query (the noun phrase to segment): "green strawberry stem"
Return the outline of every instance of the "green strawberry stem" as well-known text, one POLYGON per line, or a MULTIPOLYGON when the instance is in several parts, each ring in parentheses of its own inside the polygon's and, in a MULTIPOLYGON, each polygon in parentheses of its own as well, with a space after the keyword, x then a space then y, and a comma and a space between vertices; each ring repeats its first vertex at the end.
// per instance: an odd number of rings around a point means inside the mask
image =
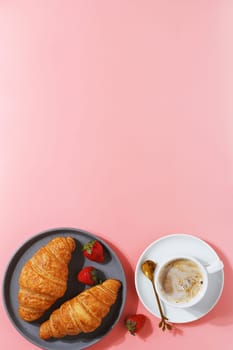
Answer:
POLYGON ((131 334, 135 336, 136 324, 137 323, 130 320, 127 320, 126 324, 126 328, 128 329, 131 334))
POLYGON ((82 251, 87 251, 88 254, 91 254, 92 252, 93 247, 96 241, 97 240, 92 240, 90 241, 83 246, 82 251))
POLYGON ((91 272, 91 275, 95 285, 98 284, 102 283, 101 282, 98 277, 97 272, 94 268, 91 272))

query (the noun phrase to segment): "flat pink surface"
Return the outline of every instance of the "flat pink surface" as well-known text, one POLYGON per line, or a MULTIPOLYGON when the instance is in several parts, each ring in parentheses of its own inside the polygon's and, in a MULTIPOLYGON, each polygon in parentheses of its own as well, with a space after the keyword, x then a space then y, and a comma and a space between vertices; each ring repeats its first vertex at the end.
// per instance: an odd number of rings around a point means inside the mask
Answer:
MULTIPOLYGON (((233 279, 232 265, 233 199, 233 71, 232 67, 233 5, 232 1, 192 0, 188 1, 106 0, 61 1, 57 0, 6 1, 0 2, 0 172, 1 282, 7 264, 17 248, 27 239, 45 229, 64 226, 86 229, 111 242, 121 260, 126 272, 128 283, 128 297, 122 318, 114 330, 99 343, 93 346, 93 350, 114 349, 197 349, 227 350, 232 348, 233 305, 232 301, 233 279), (138 300, 134 286, 134 271, 138 258, 147 245, 161 236, 179 232, 193 234, 207 241, 215 248, 225 265, 225 285, 221 299, 214 309, 199 321, 179 326, 179 332, 163 334, 157 327, 158 319, 147 312, 138 300), (123 317, 132 311, 147 314, 148 320, 140 335, 133 337, 123 327, 123 317)), ((14 328, 6 315, 1 301, 1 347, 5 349, 30 350, 37 348, 22 337, 14 328)))

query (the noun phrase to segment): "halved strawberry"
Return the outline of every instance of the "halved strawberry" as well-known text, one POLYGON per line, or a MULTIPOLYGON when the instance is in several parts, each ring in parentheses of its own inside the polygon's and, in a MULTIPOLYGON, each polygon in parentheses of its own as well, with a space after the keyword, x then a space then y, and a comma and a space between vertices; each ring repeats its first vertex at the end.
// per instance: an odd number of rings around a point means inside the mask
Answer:
POLYGON ((82 250, 85 257, 93 261, 100 262, 104 262, 104 252, 102 244, 99 241, 95 240, 91 240, 83 246, 82 250))
POLYGON ((85 267, 81 270, 79 272, 77 276, 77 280, 82 283, 84 284, 91 285, 95 285, 99 283, 100 283, 98 276, 97 270, 93 267, 92 266, 89 266, 85 267))
POLYGON ((146 319, 145 315, 141 314, 132 314, 134 315, 130 315, 125 318, 125 325, 129 332, 133 335, 134 335, 142 328, 144 324, 146 319))

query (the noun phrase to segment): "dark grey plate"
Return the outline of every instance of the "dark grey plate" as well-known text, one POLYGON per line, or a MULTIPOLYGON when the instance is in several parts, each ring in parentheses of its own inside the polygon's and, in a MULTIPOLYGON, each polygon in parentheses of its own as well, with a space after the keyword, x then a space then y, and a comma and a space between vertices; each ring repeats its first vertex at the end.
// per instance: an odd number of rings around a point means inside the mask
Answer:
POLYGON ((31 238, 20 247, 11 260, 6 271, 3 287, 3 296, 6 310, 11 321, 18 331, 27 339, 32 343, 43 349, 58 349, 77 350, 86 348, 101 340, 116 324, 119 319, 124 307, 126 298, 126 280, 124 271, 120 261, 115 252, 100 238, 88 232, 79 229, 67 228, 59 228, 45 231, 31 238), (76 242, 76 249, 73 254, 69 267, 69 277, 67 290, 64 296, 57 301, 43 316, 41 319, 31 323, 25 322, 18 317, 18 278, 21 270, 26 261, 42 246, 48 243, 48 241, 57 236, 70 236, 74 238, 76 242), (81 292, 86 287, 76 280, 76 276, 81 267, 90 265, 95 266, 100 272, 102 279, 112 278, 119 279, 122 283, 122 287, 119 293, 117 301, 112 307, 109 313, 103 321, 100 327, 95 331, 88 334, 82 333, 77 336, 68 336, 61 339, 55 339, 46 341, 39 338, 38 332, 40 324, 49 317, 50 313, 64 302, 81 292), (92 239, 96 239, 101 242, 104 248, 105 262, 100 264, 89 260, 83 257, 81 250, 82 245, 92 239))

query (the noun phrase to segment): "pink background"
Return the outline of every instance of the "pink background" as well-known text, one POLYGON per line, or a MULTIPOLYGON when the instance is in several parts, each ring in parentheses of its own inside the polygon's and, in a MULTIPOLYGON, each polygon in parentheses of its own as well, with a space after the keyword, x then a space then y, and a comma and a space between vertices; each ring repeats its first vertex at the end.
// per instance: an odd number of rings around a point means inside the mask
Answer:
MULTIPOLYGON (((56 0, 20 1, 0 0, 0 170, 1 280, 8 262, 15 251, 24 241, 40 231, 54 227, 78 227, 94 233, 111 243, 118 254, 125 269, 129 286, 126 306, 121 320, 112 332, 92 348, 97 349, 176 349, 231 349, 233 314, 232 292, 233 288, 232 256, 233 202, 233 71, 232 66, 233 2, 222 0, 157 0, 104 0, 62 1, 56 0), (147 312, 138 300, 134 286, 134 270, 140 254, 154 240, 164 235, 178 232, 194 234, 210 243, 224 261, 226 280, 223 295, 215 308, 199 321, 179 326, 179 332, 162 334, 157 326, 158 320, 147 312), (123 327, 123 317, 130 312, 140 312, 149 316, 146 325, 137 337, 132 337, 123 327)), ((1 346, 7 349, 38 349, 17 332, 8 319, 1 303, 1 346)))

